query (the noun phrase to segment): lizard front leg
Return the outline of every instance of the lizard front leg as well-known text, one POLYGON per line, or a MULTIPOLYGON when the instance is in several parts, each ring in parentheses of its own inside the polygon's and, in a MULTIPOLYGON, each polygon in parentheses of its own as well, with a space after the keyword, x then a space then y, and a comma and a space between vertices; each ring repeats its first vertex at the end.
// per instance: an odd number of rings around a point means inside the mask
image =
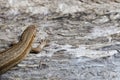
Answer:
POLYGON ((46 40, 41 40, 39 45, 35 48, 32 47, 30 52, 35 54, 40 52, 47 44, 49 41, 50 40, 48 40, 44 39, 46 40))

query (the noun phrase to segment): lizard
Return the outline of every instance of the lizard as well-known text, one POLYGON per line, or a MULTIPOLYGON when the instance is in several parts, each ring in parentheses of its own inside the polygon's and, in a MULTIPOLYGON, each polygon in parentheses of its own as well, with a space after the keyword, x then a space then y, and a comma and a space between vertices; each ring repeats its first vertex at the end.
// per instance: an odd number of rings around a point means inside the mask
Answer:
POLYGON ((34 52, 38 52, 37 53, 41 51, 43 48, 44 47, 47 45, 47 41, 46 39, 41 41, 40 45, 38 47, 34 48, 32 48, 32 44, 34 40, 36 33, 36 26, 34 25, 29 25, 24 31, 21 36, 19 42, 18 42, 9 48, 4 50, 1 52, 0 53, 0 75, 6 72, 13 67, 19 63, 25 58, 27 57, 27 56, 30 52, 30 51, 34 52))

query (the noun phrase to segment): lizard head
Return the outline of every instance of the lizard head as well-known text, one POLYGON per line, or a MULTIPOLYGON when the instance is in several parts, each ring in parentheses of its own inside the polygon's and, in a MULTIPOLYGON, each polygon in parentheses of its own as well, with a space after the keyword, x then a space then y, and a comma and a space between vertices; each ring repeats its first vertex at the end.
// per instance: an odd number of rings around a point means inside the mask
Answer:
POLYGON ((25 31, 29 32, 35 35, 36 33, 36 26, 34 25, 29 25, 26 29, 25 31))
POLYGON ((31 38, 29 37, 35 37, 36 33, 36 26, 34 25, 29 25, 24 31, 21 36, 21 40, 23 40, 27 38, 27 37, 31 38))

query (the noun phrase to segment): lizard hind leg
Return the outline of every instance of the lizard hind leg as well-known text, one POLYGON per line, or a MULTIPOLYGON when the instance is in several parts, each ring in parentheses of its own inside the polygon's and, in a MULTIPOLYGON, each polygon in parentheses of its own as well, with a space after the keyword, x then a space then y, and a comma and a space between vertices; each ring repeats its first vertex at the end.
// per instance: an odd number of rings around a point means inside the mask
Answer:
POLYGON ((41 43, 35 48, 31 48, 31 51, 29 52, 37 54, 38 53, 46 46, 49 40, 44 39, 46 40, 42 40, 38 43, 41 43))

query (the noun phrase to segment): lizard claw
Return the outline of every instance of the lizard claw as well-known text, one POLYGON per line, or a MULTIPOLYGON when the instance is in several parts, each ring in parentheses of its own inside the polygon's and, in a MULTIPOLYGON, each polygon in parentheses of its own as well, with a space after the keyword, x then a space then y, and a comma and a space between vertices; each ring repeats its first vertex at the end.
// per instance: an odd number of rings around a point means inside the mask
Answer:
POLYGON ((47 39, 42 39, 39 43, 42 45, 48 46, 48 43, 51 41, 47 39))

